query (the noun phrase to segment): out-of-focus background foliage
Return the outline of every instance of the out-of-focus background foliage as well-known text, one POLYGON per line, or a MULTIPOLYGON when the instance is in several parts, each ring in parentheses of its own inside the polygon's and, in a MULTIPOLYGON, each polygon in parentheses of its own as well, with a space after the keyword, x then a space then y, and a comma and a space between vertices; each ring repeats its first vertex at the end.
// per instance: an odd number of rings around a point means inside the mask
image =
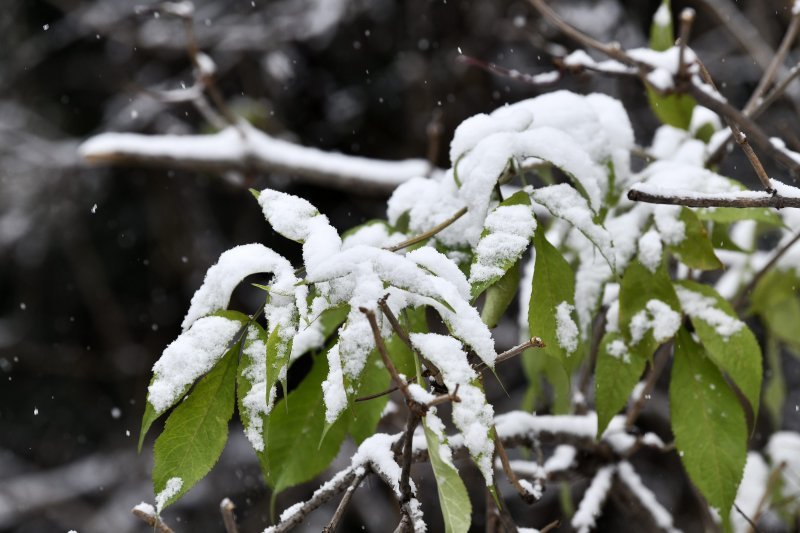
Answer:
MULTIPOLYGON (((194 133, 212 130, 191 104, 162 104, 143 89, 174 89, 194 82, 183 25, 173 18, 137 14, 129 0, 4 0, 0 9, 0 532, 79 531, 83 533, 146 531, 128 512, 137 502, 153 500, 149 478, 151 439, 140 456, 135 447, 151 365, 177 333, 192 294, 220 253, 234 245, 259 241, 295 259, 299 250, 273 235, 247 189, 220 176, 165 169, 89 167, 75 151, 81 141, 98 132, 194 133)), ((465 54, 533 74, 552 69, 552 57, 574 46, 541 21, 523 0, 197 0, 195 24, 200 47, 216 62, 220 88, 233 110, 272 134, 310 146, 384 159, 427 156, 426 126, 437 109, 442 111, 444 130, 437 165, 447 167, 447 144, 457 123, 471 115, 550 90, 495 76, 458 62, 459 47, 465 54)), ((674 12, 689 5, 699 12, 691 42, 730 101, 741 106, 757 83, 786 26, 791 2, 775 0, 674 2, 674 12)), ((226 495, 235 501, 242 532, 261 531, 269 522, 269 495, 248 444, 234 426, 231 441, 213 473, 164 516, 178 531, 223 531, 217 503, 226 495)), ((658 0, 551 1, 565 18, 601 40, 618 40, 625 46, 643 46, 658 0)), ((310 199, 342 229, 383 215, 385 198, 300 184, 289 175, 247 175, 248 186, 278 188, 310 199)), ((624 99, 640 145, 647 146, 657 124, 637 83, 582 76, 563 79, 554 88, 605 92, 624 99)), ((358 492, 342 530, 387 531, 397 512, 379 490, 358 492)), ((643 472, 683 528, 696 529, 688 488, 654 464, 643 472)), ((796 100, 787 99, 759 121, 770 131, 797 145, 800 140, 796 100)), ((510 508, 521 524, 539 526, 558 516, 558 494, 555 490, 532 509, 516 503, 510 508)), ((788 356, 783 361, 789 387, 782 427, 800 430, 795 405, 800 404, 798 361, 788 356)), ((518 368, 508 364, 502 376, 512 395, 494 394, 498 412, 517 407, 524 385, 518 368)), ((633 525, 623 502, 614 502, 600 529, 616 530, 633 525)), ((436 496, 427 471, 420 467, 427 516, 437 532, 436 496)), ((736 153, 725 160, 722 172, 748 182, 751 171, 736 153)), ((309 486, 288 491, 277 500, 278 510, 309 494, 309 486)), ((656 428, 663 433, 664 397, 647 408, 656 428)), ((498 349, 516 342, 511 321, 497 330, 498 349)), ((333 509, 318 511, 301 530, 319 531, 333 509)), ((473 493, 476 532, 482 529, 482 493, 473 493)), ((238 309, 255 308, 254 296, 240 290, 238 309)), ((351 446, 333 466, 347 464, 351 446)))

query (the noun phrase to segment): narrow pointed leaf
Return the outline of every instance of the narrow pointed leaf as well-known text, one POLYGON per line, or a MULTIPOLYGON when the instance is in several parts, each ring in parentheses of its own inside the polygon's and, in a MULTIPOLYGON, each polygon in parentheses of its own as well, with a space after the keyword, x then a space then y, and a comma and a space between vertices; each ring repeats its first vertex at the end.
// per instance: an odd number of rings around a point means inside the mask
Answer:
POLYGON ((206 475, 217 461, 227 441, 229 420, 233 414, 236 376, 239 349, 239 345, 233 347, 197 385, 187 398, 172 413, 167 420, 164 430, 156 441, 154 451, 153 483, 159 510, 174 502, 206 475), (162 492, 168 487, 175 478, 180 479, 178 490, 166 494, 162 492))
POLYGON ((598 423, 597 436, 602 435, 611 420, 626 404, 634 388, 639 381, 646 365, 647 357, 629 349, 620 333, 607 333, 600 342, 595 372, 595 400, 598 417, 598 423))
POLYGON ((465 533, 470 529, 472 508, 465 486, 458 472, 452 463, 451 458, 446 459, 442 456, 439 438, 427 425, 423 423, 429 456, 436 481, 440 504, 445 526, 445 533, 465 533))
POLYGON ((494 328, 500 319, 511 304, 519 288, 520 274, 520 264, 518 260, 503 276, 487 289, 484 303, 481 313, 481 318, 486 325, 490 328, 494 328))

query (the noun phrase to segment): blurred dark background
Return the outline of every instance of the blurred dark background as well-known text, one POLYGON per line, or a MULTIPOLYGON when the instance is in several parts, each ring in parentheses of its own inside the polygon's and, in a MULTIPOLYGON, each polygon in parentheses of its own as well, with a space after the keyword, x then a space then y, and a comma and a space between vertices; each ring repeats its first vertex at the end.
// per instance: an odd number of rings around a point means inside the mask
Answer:
MULTIPOLYGON (((272 233, 247 189, 222 176, 167 169, 90 167, 81 161, 76 150, 81 141, 100 132, 193 133, 212 131, 192 105, 162 103, 143 89, 175 89, 194 82, 182 23, 174 18, 137 13, 129 0, 4 0, 0 9, 0 532, 79 531, 83 533, 147 531, 128 511, 140 501, 153 501, 149 475, 152 435, 140 456, 135 450, 150 368, 165 346, 175 338, 193 292, 221 252, 239 243, 262 242, 296 260, 299 250, 272 233)), ((455 127, 466 117, 549 90, 496 76, 457 61, 458 52, 532 74, 552 69, 552 56, 574 46, 543 23, 522 0, 230 0, 197 0, 195 26, 200 47, 216 62, 219 88, 234 111, 270 133, 308 146, 383 159, 427 157, 426 125, 440 109, 444 127, 437 165, 447 168, 447 146, 455 127)), ((727 97, 740 107, 752 91, 788 23, 790 1, 699 0, 673 3, 674 13, 689 5, 699 12, 691 42, 727 97), (729 16, 729 29, 719 22, 729 16)), ((269 497, 248 444, 233 426, 231 442, 211 475, 164 515, 178 531, 223 531, 217 503, 226 495, 235 501, 242 532, 260 531, 269 524, 269 497)), ((658 0, 636 1, 551 1, 564 17, 601 40, 619 40, 625 46, 643 46, 658 0)), ((342 230, 384 214, 385 197, 304 184, 291 175, 248 175, 249 186, 278 188, 310 199, 342 230)), ((628 107, 639 145, 648 145, 657 122, 636 82, 582 76, 563 79, 554 86, 582 92, 601 91, 620 97, 628 107)), ((359 491, 342 530, 386 531, 394 527, 396 512, 375 481, 376 491, 359 491)), ((661 479, 654 467, 642 472, 685 530, 696 530, 691 501, 681 480, 661 479)), ((770 131, 797 145, 800 130, 791 97, 759 121, 770 131)), ((511 511, 522 525, 540 527, 557 516, 557 490, 533 509, 514 503, 511 511)), ((510 399, 497 391, 498 412, 515 408, 524 385, 515 363, 502 368, 510 399)), ((419 470, 431 532, 441 527, 428 472, 419 470)), ((632 527, 622 503, 615 502, 601 529, 618 530, 632 527)), ((724 161, 723 172, 746 181, 750 170, 735 154, 724 161)), ((331 514, 332 509, 316 512, 302 530, 319 531, 331 514)), ((309 487, 300 487, 279 497, 278 509, 308 495, 309 487)), ((515 343, 511 322, 498 331, 498 349, 515 343)), ((482 530, 482 495, 474 494, 476 531, 482 530)), ((800 404, 800 392, 790 383, 786 405, 800 404)), ((787 359, 787 379, 797 380, 796 362, 787 359)), ((800 428, 788 407, 784 427, 800 428)), ((252 303, 246 295, 237 296, 243 309, 252 303)), ((346 465, 349 448, 333 467, 346 465)))

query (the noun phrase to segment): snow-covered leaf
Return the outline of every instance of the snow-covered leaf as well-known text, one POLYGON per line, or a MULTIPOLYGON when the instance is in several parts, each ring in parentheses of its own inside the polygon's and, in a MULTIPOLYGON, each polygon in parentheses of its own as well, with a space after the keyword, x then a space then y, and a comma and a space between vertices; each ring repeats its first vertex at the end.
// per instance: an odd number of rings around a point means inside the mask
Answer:
POLYGON ((674 289, 666 272, 663 267, 652 272, 637 261, 633 261, 627 268, 621 282, 619 300, 619 328, 628 345, 645 358, 650 358, 654 349, 674 335, 681 323, 681 307, 674 289))
POLYGON ((676 284, 676 290, 685 314, 689 316, 697 334, 712 361, 731 378, 747 399, 754 413, 758 412, 762 378, 762 354, 757 340, 745 323, 739 320, 729 303, 710 286, 690 281, 681 281, 676 284))
POLYGON ((247 333, 241 354, 237 376, 237 392, 239 416, 242 422, 245 434, 256 451, 264 451, 263 431, 266 419, 274 402, 276 377, 274 369, 269 363, 267 353, 268 335, 258 323, 254 322, 248 325, 247 333))
POLYGON ((677 448, 684 466, 690 478, 711 505, 717 509, 724 522, 728 525, 730 512, 745 465, 747 446, 747 429, 743 409, 722 375, 707 356, 703 347, 692 339, 691 334, 682 327, 676 338, 675 353, 670 383, 670 418, 677 448))
POLYGON ((476 248, 470 270, 471 295, 473 299, 499 280, 517 262, 528 247, 536 227, 536 221, 530 206, 530 197, 523 191, 519 191, 501 203, 487 216, 481 238, 476 248))
POLYGON ((481 318, 486 325, 490 328, 494 328, 509 307, 517 293, 520 279, 520 265, 518 261, 498 280, 486 290, 484 303, 481 312, 481 318))
POLYGON ((234 411, 237 363, 242 341, 235 345, 197 385, 185 401, 181 403, 167 419, 164 430, 156 441, 154 449, 153 483, 159 511, 175 501, 206 475, 217 461, 227 440, 229 421, 234 411))

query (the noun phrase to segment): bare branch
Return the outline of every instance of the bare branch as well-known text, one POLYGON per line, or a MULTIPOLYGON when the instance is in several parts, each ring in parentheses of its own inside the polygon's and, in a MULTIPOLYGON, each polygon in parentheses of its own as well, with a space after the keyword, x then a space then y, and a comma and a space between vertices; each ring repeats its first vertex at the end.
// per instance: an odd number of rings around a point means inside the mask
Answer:
POLYGON ((679 53, 678 78, 683 80, 687 78, 687 72, 686 67, 685 54, 695 15, 695 11, 690 8, 686 8, 681 12, 680 19, 679 47, 679 53))
MULTIPOLYGON (((495 361, 495 365, 501 363, 518 356, 526 350, 530 348, 544 348, 546 345, 540 337, 532 337, 527 341, 504 352, 498 355, 495 361)), ((480 362, 475 367, 476 372, 481 372, 487 369, 488 367, 485 362, 480 362)))
POLYGON ((376 346, 383 360, 385 366, 391 375, 394 382, 406 399, 409 404, 415 402, 408 388, 407 382, 400 376, 390 358, 382 337, 380 331, 374 312, 366 308, 362 307, 358 310, 366 315, 372 330, 376 346))
POLYGON ((357 474, 345 492, 337 508, 328 525, 323 529, 323 533, 334 533, 353 495, 366 476, 368 471, 364 470, 361 473, 357 474))
POLYGON ((766 192, 762 195, 750 193, 716 194, 687 193, 691 192, 679 190, 671 193, 666 190, 658 193, 649 191, 645 189, 634 187, 628 191, 627 196, 629 200, 656 204, 677 205, 697 208, 708 207, 759 208, 800 208, 800 197, 789 197, 778 195, 771 195, 766 192))
POLYGON ((800 240, 800 232, 788 242, 775 252, 769 261, 757 272, 746 286, 741 290, 733 304, 734 309, 738 312, 741 313, 749 295, 750 295, 758 283, 772 268, 785 253, 800 240))
POLYGON ((493 426, 493 431, 495 435, 495 448, 499 457, 504 471, 509 481, 516 490, 524 502, 528 504, 533 504, 539 499, 524 487, 520 482, 510 465, 507 453, 501 441, 498 436, 495 428, 493 426))
POLYGON ((235 506, 229 498, 224 498, 220 504, 220 510, 223 518, 223 522, 226 532, 227 533, 238 533, 238 529, 234 513, 235 506))

